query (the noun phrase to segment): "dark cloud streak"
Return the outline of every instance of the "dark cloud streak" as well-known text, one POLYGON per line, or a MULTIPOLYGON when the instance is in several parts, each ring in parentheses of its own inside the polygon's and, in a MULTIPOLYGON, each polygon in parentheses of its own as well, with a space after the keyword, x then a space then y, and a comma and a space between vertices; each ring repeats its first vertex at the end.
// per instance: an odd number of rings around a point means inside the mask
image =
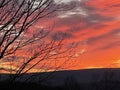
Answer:
POLYGON ((56 32, 51 35, 51 39, 54 40, 58 41, 62 39, 67 39, 74 38, 74 37, 71 33, 58 31, 56 32))

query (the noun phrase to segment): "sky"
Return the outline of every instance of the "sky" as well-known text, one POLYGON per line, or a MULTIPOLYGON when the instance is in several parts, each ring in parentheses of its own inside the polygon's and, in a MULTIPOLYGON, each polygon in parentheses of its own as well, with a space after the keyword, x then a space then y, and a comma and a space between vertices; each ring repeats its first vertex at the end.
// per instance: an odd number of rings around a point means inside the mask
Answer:
MULTIPOLYGON (((64 11, 61 11, 57 12, 55 16, 42 20, 42 24, 40 20, 34 27, 36 29, 48 27, 54 24, 54 31, 49 37, 53 40, 59 40, 59 36, 63 36, 66 41, 67 44, 72 44, 70 43, 74 42, 78 44, 76 51, 77 50, 74 55, 75 58, 70 61, 63 66, 66 69, 74 69, 76 70, 81 69, 100 68, 119 68, 120 66, 120 1, 118 0, 65 0, 61 1, 59 0, 55 0, 55 3, 63 3, 68 6, 62 10, 64 11), (70 9, 71 10, 66 10, 66 9, 70 9), (40 22, 40 26, 39 24, 40 22)), ((35 72, 36 70, 37 69, 33 69, 32 72, 35 72)), ((19 59, 21 58, 16 58, 19 59)))
POLYGON ((69 68, 72 69, 78 69, 97 68, 119 68, 120 66, 120 22, 120 4, 119 0, 62 0, 70 6, 75 5, 75 7, 71 10, 60 12, 56 18, 56 27, 55 29, 57 33, 61 32, 62 35, 62 33, 66 33, 68 34, 64 37, 69 41, 74 41, 78 43, 79 43, 79 47, 76 47, 80 50, 74 55, 79 58, 77 58, 72 62, 74 65, 74 67, 69 68))

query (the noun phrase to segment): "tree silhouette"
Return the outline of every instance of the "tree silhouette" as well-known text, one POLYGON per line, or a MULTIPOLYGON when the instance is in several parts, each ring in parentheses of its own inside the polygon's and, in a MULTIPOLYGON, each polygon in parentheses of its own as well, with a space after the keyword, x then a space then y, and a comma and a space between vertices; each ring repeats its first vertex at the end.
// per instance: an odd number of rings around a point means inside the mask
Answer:
MULTIPOLYGON (((49 35, 51 31, 48 29, 52 29, 53 28, 46 29, 42 28, 38 30, 33 30, 29 29, 32 28, 37 21, 50 15, 60 9, 60 4, 57 4, 53 1, 55 0, 0 0, 0 62, 9 62, 10 68, 6 69, 2 68, 5 70, 10 71, 11 75, 14 71, 14 78, 11 79, 14 80, 21 75, 22 75, 28 72, 39 64, 40 64, 39 69, 46 67, 46 63, 51 62, 53 61, 49 61, 55 59, 59 58, 64 58, 67 56, 69 60, 73 55, 71 52, 74 48, 73 46, 65 48, 64 49, 63 41, 64 43, 64 38, 60 37, 60 38, 58 41, 50 39, 49 40, 49 35), (18 57, 19 53, 23 53, 25 55, 22 57, 18 57), (68 52, 67 54, 65 53, 68 52)), ((61 66, 57 66, 56 69, 60 67, 61 66)), ((47 70, 50 69, 49 67, 47 70)), ((64 64, 66 62, 65 60, 64 64)))

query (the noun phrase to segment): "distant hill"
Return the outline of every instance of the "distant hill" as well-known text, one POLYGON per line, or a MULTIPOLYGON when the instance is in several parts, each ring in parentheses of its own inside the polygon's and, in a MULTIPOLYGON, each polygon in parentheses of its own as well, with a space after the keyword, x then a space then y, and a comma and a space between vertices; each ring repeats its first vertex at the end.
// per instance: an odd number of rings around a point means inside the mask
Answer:
MULTIPOLYGON (((91 69, 79 70, 75 70, 59 71, 54 72, 38 73, 34 73, 26 74, 18 79, 18 81, 25 82, 23 81, 28 82, 33 82, 38 83, 38 84, 42 82, 43 85, 52 86, 63 86, 65 84, 70 83, 68 84, 75 83, 79 84, 84 83, 88 84, 91 83, 105 81, 116 81, 120 82, 120 69, 118 68, 105 68, 101 69, 91 69)), ((0 76, 0 80, 3 81, 9 78, 9 75, 7 74, 1 74, 0 76)))
POLYGON ((44 83, 47 85, 51 85, 55 86, 53 85, 57 86, 62 85, 66 82, 69 81, 67 82, 79 83, 77 84, 82 83, 90 83, 103 81, 107 80, 110 81, 108 80, 115 81, 120 81, 120 69, 118 68, 103 68, 101 69, 93 69, 77 70, 73 70, 63 71, 59 71, 52 73, 53 72, 47 73, 46 73, 42 76, 46 76, 50 74, 51 76, 46 79, 44 83))

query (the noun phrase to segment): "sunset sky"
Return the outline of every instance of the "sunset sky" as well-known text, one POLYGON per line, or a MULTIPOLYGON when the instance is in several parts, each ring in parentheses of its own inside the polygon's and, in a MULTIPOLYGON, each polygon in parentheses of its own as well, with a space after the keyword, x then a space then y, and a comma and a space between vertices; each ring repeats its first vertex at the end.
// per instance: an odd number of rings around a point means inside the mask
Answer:
POLYGON ((95 68, 116 68, 120 67, 120 1, 118 0, 62 0, 70 6, 72 6, 75 2, 76 6, 73 10, 63 12, 58 15, 55 19, 56 25, 56 29, 55 27, 56 32, 67 33, 67 34, 65 37, 67 40, 72 41, 72 40, 78 43, 79 43, 79 52, 75 55, 79 57, 78 58, 74 60, 76 61, 73 63, 77 63, 72 68, 78 69, 95 68))
MULTIPOLYGON (((120 0, 64 0, 60 2, 59 1, 61 0, 55 0, 55 3, 63 3, 68 6, 62 11, 57 12, 55 15, 55 16, 49 18, 45 18, 39 21, 32 27, 33 29, 46 28, 53 25, 54 23, 54 29, 52 33, 48 36, 53 40, 59 40, 59 36, 63 36, 63 37, 66 41, 67 46, 73 42, 78 44, 77 50, 75 54, 74 55, 75 58, 70 61, 64 65, 66 68, 67 69, 79 69, 98 68, 119 68, 120 66, 120 0), (68 8, 70 8, 70 10, 66 10, 68 8)), ((36 70, 37 69, 33 69, 32 72, 35 72, 36 70)), ((7 68, 6 63, 5 64, 5 68, 7 68)), ((20 55, 24 56, 23 54, 20 55)), ((21 58, 16 58, 19 59, 21 58)))

